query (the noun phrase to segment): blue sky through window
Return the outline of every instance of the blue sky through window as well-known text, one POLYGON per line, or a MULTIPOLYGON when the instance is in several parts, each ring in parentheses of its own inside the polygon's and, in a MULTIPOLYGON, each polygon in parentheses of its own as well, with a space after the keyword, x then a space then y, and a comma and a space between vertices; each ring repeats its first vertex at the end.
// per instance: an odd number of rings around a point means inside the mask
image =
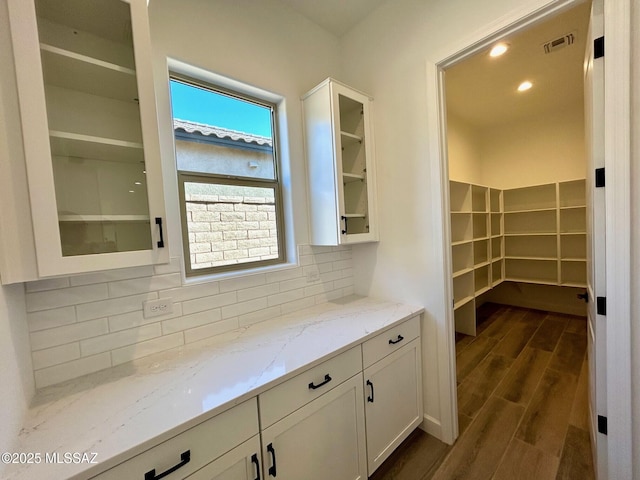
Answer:
POLYGON ((207 90, 171 80, 170 84, 173 114, 174 118, 220 127, 267 137, 272 137, 271 126, 271 112, 268 108, 207 90))

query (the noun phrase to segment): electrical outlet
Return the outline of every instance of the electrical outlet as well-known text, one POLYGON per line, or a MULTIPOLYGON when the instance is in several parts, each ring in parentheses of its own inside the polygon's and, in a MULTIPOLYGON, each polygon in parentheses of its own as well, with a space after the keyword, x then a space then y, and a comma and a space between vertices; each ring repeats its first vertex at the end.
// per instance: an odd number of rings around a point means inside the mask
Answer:
POLYGON ((152 300, 143 302, 143 309, 144 317, 147 318, 155 317, 173 313, 173 303, 171 298, 163 298, 156 300, 152 300))
POLYGON ((311 283, 316 282, 320 280, 320 273, 318 268, 316 267, 311 267, 313 268, 309 268, 306 272, 306 277, 307 283, 311 283))

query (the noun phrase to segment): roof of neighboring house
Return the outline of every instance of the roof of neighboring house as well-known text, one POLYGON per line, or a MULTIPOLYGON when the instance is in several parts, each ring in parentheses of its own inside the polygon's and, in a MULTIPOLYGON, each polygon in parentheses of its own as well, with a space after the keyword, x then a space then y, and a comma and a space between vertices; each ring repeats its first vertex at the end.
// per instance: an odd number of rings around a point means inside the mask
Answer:
POLYGON ((272 146, 272 140, 271 138, 223 128, 174 118, 174 130, 182 130, 187 133, 197 133, 206 136, 212 136, 221 139, 228 139, 237 142, 243 142, 247 144, 254 144, 262 146, 272 146))

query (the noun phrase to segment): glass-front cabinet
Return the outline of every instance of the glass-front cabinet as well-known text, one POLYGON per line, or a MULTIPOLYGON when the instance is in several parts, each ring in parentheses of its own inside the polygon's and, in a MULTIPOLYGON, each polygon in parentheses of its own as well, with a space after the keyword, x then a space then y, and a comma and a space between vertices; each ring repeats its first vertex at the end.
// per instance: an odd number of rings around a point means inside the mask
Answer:
POLYGON ((316 245, 333 245, 378 241, 373 135, 371 124, 371 98, 333 79, 328 79, 303 96, 310 213, 310 243, 316 245))
POLYGON ((152 73, 146 0, 8 0, 15 62, 36 254, 38 278, 57 275, 168 262, 168 254, 163 233, 164 209, 156 109, 152 73))

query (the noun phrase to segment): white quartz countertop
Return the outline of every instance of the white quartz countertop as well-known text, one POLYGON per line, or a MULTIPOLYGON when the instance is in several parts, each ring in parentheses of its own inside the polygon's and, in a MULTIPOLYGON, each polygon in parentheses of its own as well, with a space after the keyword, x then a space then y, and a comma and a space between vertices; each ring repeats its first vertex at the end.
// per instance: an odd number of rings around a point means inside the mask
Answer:
POLYGON ((328 358, 344 351, 423 311, 423 308, 362 297, 347 297, 230 332, 184 347, 169 351, 40 390, 34 399, 16 443, 14 452, 41 453, 42 463, 8 466, 1 477, 13 480, 68 479, 85 479, 102 472, 163 441, 279 383, 328 358), (45 453, 96 453, 97 464, 77 463, 45 463, 45 453))

